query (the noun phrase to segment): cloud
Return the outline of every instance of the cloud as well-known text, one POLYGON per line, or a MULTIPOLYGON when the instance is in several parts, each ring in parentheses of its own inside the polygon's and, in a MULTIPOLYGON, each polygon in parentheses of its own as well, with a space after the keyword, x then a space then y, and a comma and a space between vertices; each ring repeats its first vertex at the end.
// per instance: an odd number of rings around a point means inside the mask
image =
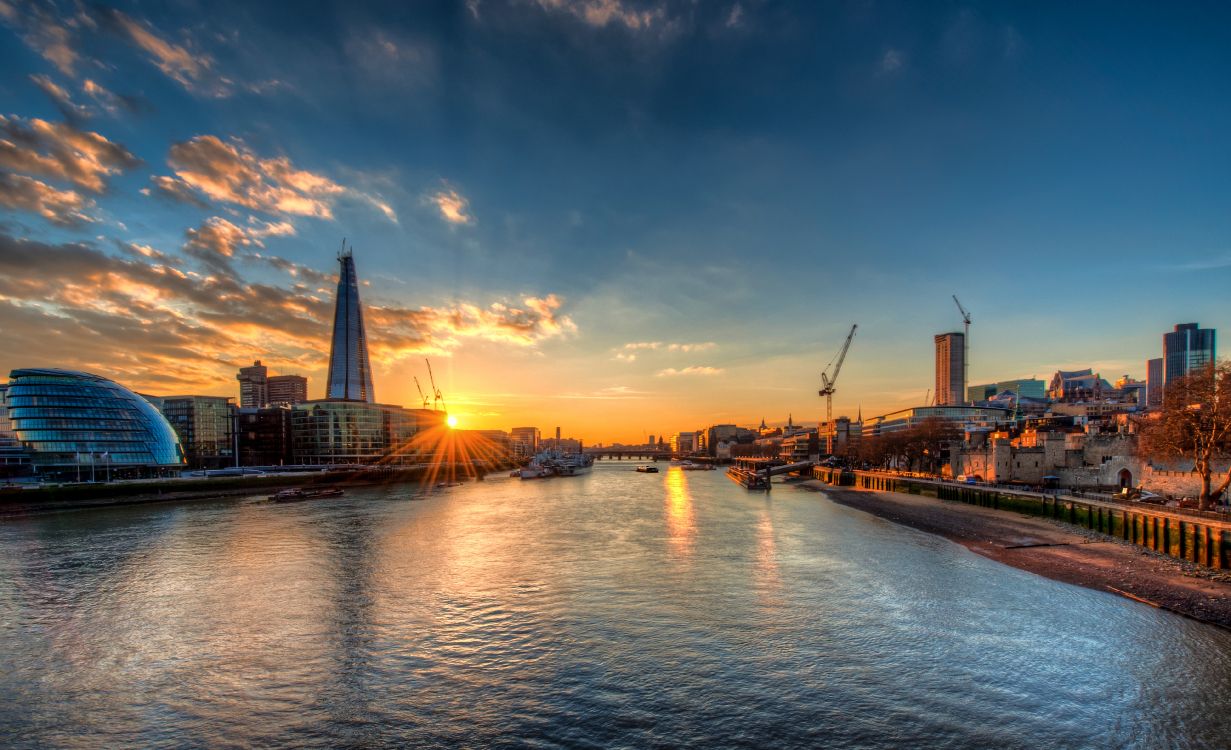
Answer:
POLYGON ((153 188, 142 188, 140 192, 146 195, 156 194, 165 198, 204 209, 209 208, 209 204, 190 188, 187 183, 179 181, 172 177, 157 175, 153 175, 149 178, 153 184, 153 188))
POLYGON ((287 236, 296 234, 294 227, 287 222, 271 223, 250 219, 250 226, 242 227, 220 217, 210 217, 199 227, 186 229, 186 241, 183 248, 188 255, 200 261, 209 271, 233 278, 236 274, 231 262, 239 248, 250 246, 264 247, 262 238, 272 236, 287 236))
POLYGON ((593 27, 604 27, 613 23, 621 25, 633 30, 644 30, 664 21, 666 13, 665 8, 661 6, 642 9, 635 9, 622 0, 537 0, 538 6, 549 11, 567 13, 593 27))
POLYGON ((85 11, 63 17, 53 2, 0 0, 0 20, 17 31, 25 43, 51 63, 64 75, 72 76, 80 60, 71 30, 95 26, 92 19, 85 11))
POLYGON ((191 91, 216 96, 227 96, 230 92, 227 83, 213 73, 213 58, 206 53, 167 41, 147 22, 137 20, 118 10, 111 9, 102 12, 104 18, 112 28, 138 48, 146 53, 149 60, 165 74, 191 91))
POLYGON ((53 123, 36 118, 27 120, 19 117, 0 115, 0 167, 27 174, 66 180, 81 188, 97 193, 102 193, 106 186, 106 178, 137 166, 141 162, 122 146, 110 141, 98 133, 81 130, 68 123, 53 123))
POLYGON ((474 218, 468 213, 469 201, 454 189, 446 187, 426 197, 426 201, 437 208, 442 218, 447 222, 453 224, 470 224, 474 222, 474 218))
POLYGON ((656 372, 657 377, 694 376, 710 376, 722 374, 725 370, 709 366, 690 366, 681 369, 671 368, 667 368, 656 372))
POLYGON ((38 180, 26 176, 0 172, 0 205, 8 208, 34 212, 54 224, 65 226, 75 226, 95 220, 84 212, 92 206, 92 202, 72 190, 60 190, 38 180))
MULTIPOLYGON (((5 332, 7 366, 40 364, 76 368, 115 377, 127 385, 156 393, 172 390, 214 393, 233 389, 235 367, 258 358, 301 372, 322 372, 326 366, 333 309, 332 295, 320 295, 299 285, 288 289, 222 275, 203 276, 183 269, 156 249, 122 244, 120 255, 111 255, 87 243, 49 244, 13 238, 0 232, 0 326, 5 332)), ((388 366, 413 353, 454 350, 468 340, 481 340, 527 348, 577 330, 569 317, 559 314, 563 301, 553 295, 523 298, 520 304, 492 303, 484 307, 463 301, 444 307, 405 308, 394 305, 365 305, 369 349, 376 367, 388 366)), ((279 231, 262 223, 257 231, 279 231)))
POLYGON ((739 3, 735 3, 731 8, 729 13, 725 22, 725 26, 729 28, 737 28, 742 25, 743 9, 739 3))
POLYGON ((903 52, 895 49, 889 49, 884 54, 881 60, 880 69, 882 73, 889 74, 899 71, 903 66, 905 61, 903 52))
POLYGON ((73 102, 70 93, 65 89, 53 81, 47 75, 37 74, 29 77, 51 100, 64 117, 70 121, 78 121, 91 118, 94 113, 90 107, 73 102))
POLYGON ((349 196, 370 204, 396 224, 397 216, 391 207, 379 198, 344 186, 320 174, 298 168, 285 156, 266 158, 255 155, 240 138, 226 141, 212 135, 201 135, 172 145, 167 161, 176 176, 155 176, 151 178, 158 193, 169 198, 191 203, 203 203, 201 196, 220 202, 234 204, 267 213, 307 216, 332 220, 334 205, 339 198, 349 196))
POLYGON ((653 342, 632 342, 624 344, 623 349, 626 353, 641 350, 676 352, 682 352, 686 353, 711 350, 717 347, 716 342, 672 343, 655 341, 653 342))
POLYGON ((140 108, 135 98, 117 95, 94 81, 87 78, 82 82, 81 87, 82 92, 91 97, 101 107, 112 116, 122 110, 129 112, 137 112, 140 108))

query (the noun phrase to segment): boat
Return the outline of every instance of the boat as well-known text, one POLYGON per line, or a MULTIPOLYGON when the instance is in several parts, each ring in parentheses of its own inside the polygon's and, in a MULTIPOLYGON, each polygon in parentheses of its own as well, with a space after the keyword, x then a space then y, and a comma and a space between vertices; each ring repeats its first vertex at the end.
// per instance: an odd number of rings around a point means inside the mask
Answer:
POLYGON ((526 466, 520 470, 520 476, 522 480, 546 478, 556 474, 556 464, 563 456, 554 450, 546 450, 535 455, 526 466))
POLYGON ((658 467, 650 465, 640 465, 635 468, 635 471, 641 473, 659 473, 658 467))
POLYGON ((594 457, 581 453, 574 453, 565 455, 554 461, 553 465, 555 469, 556 474, 560 476, 575 476, 588 473, 592 470, 594 462, 594 457))
POLYGON ((690 471, 711 471, 716 469, 712 464, 702 463, 695 463, 690 461, 686 461, 680 465, 681 470, 690 471))
POLYGON ((335 497, 343 495, 344 491, 338 488, 290 488, 279 491, 267 499, 274 502, 295 502, 330 497, 335 497))

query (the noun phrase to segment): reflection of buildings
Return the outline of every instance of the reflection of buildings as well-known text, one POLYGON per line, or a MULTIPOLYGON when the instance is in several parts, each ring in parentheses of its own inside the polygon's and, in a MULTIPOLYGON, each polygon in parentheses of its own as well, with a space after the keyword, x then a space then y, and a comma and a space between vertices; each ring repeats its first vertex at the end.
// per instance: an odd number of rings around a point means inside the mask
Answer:
POLYGON ((77 475, 83 465, 120 476, 148 476, 179 469, 184 465, 184 452, 173 428, 153 404, 144 398, 112 381, 92 374, 56 369, 18 369, 12 371, 4 394, 5 418, 0 425, 11 430, 9 439, 0 443, 10 464, 24 464, 36 473, 66 479, 77 475))

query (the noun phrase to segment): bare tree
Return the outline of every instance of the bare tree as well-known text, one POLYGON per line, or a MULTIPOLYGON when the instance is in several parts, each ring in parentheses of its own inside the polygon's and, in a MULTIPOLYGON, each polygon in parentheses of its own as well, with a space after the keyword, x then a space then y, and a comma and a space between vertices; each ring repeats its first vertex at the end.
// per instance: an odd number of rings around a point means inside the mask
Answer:
POLYGON ((1212 488, 1213 463, 1217 460, 1231 457, 1231 363, 1224 361, 1210 365, 1167 383, 1161 409, 1140 422, 1139 452, 1144 459, 1192 461, 1193 470, 1201 477, 1200 509, 1207 511, 1231 484, 1231 468, 1216 488, 1212 488))

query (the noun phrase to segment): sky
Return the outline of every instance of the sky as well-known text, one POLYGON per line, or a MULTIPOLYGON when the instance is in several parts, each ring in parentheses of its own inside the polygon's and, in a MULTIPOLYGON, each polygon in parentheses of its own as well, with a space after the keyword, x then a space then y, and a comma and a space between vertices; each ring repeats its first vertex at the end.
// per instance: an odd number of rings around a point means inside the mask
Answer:
POLYGON ((392 3, 88 2, 0 0, 0 368, 62 367, 98 373, 144 393, 238 395, 237 368, 259 359, 274 372, 308 375, 310 396, 323 398, 339 247, 353 244, 379 402, 417 406, 429 356, 447 407, 469 429, 534 425, 594 442, 633 442, 717 423, 815 423, 824 413, 819 380, 853 324, 860 326, 837 385, 834 413, 874 415, 923 403, 934 383, 933 334, 962 327, 952 294, 971 312, 970 381, 985 382, 1091 367, 1109 379, 1145 376, 1145 359, 1161 355, 1161 335, 1181 321, 1227 329, 1231 272, 1231 7, 1225 4, 532 0, 392 3))

